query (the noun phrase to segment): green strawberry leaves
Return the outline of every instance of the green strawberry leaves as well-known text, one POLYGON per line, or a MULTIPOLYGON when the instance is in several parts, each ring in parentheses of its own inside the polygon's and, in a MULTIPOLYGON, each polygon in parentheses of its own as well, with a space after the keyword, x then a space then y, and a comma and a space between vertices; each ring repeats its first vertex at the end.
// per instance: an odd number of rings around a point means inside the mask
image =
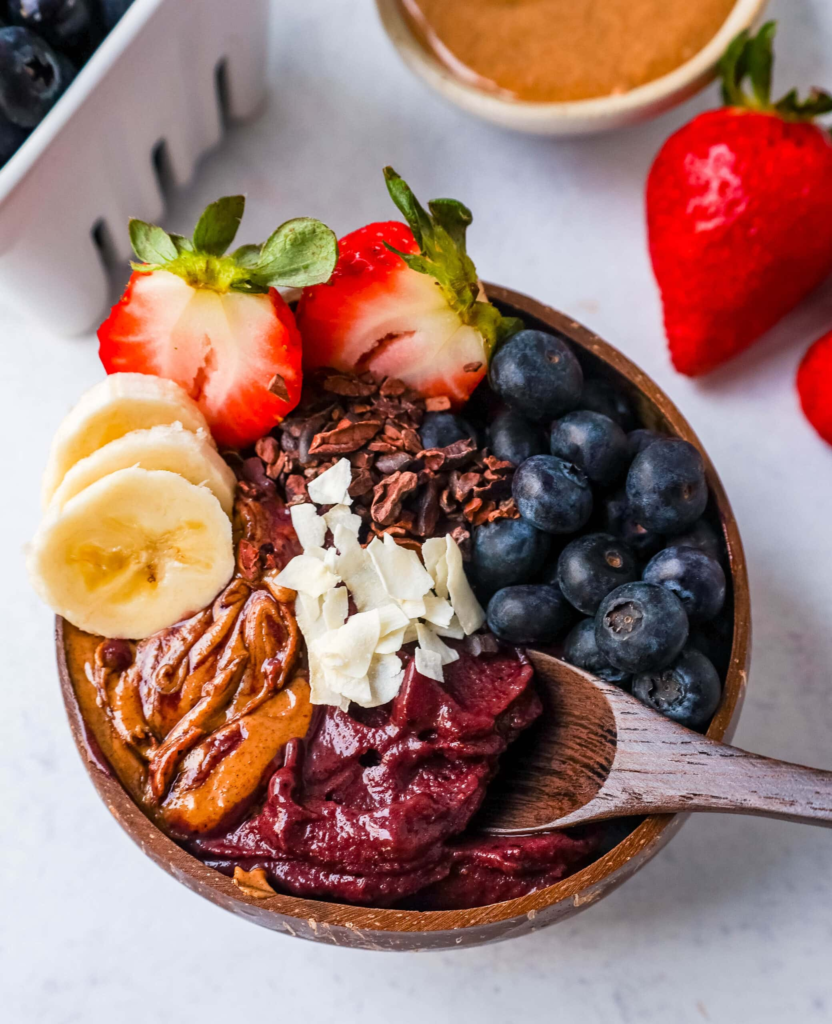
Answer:
POLYGON ((193 234, 194 250, 217 256, 223 255, 234 240, 242 218, 245 206, 245 196, 236 195, 221 198, 207 207, 200 217, 193 234))
POLYGON ((331 275, 338 258, 337 241, 333 231, 313 218, 297 218, 282 225, 262 244, 247 244, 226 255, 236 236, 245 209, 245 196, 224 197, 209 205, 199 218, 192 239, 166 232, 162 228, 134 219, 129 222, 131 244, 140 262, 132 264, 136 272, 147 273, 163 269, 182 277, 194 287, 212 289, 219 292, 232 291, 262 295, 273 287, 304 287, 325 282, 331 275))
POLYGON ((787 120, 809 121, 832 111, 832 95, 821 89, 812 89, 806 99, 801 100, 796 89, 792 89, 778 101, 771 101, 772 72, 774 59, 773 42, 776 31, 776 21, 771 21, 764 24, 754 37, 747 29, 737 35, 727 49, 720 63, 723 102, 728 106, 739 107, 778 115, 787 120), (751 93, 746 92, 743 86, 747 77, 751 87, 751 93))
POLYGON ((489 359, 501 343, 524 326, 518 318, 502 316, 496 307, 480 298, 480 285, 475 266, 466 251, 466 232, 473 219, 470 210, 460 202, 450 199, 437 199, 428 203, 429 214, 421 205, 409 187, 391 167, 385 167, 384 174, 390 196, 407 221, 420 248, 419 254, 404 253, 385 243, 386 247, 397 255, 413 270, 433 277, 441 287, 449 304, 464 323, 475 328, 483 337, 489 359))
POLYGON ((318 221, 311 218, 296 218, 281 225, 262 246, 259 260, 251 270, 262 285, 277 287, 278 283, 283 286, 300 287, 328 280, 337 261, 338 255, 337 241, 333 232, 318 221))
POLYGON ((129 233, 131 244, 136 254, 143 262, 151 264, 162 264, 177 257, 178 251, 173 239, 161 228, 132 218, 129 222, 129 233))

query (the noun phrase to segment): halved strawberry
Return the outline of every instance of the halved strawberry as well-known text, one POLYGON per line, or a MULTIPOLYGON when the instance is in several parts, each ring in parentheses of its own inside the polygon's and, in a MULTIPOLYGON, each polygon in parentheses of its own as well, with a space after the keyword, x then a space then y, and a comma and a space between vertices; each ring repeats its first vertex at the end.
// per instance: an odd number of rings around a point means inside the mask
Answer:
POLYGON ((472 219, 471 211, 455 200, 441 199, 430 202, 426 213, 402 179, 389 166, 384 173, 390 195, 410 226, 395 222, 375 223, 353 232, 339 242, 340 258, 329 283, 305 289, 296 311, 303 342, 304 368, 326 367, 358 372, 367 370, 401 379, 424 396, 449 396, 455 405, 463 404, 486 373, 490 356, 499 343, 522 326, 516 318, 505 318, 484 297, 473 263, 466 253, 465 232, 472 219))
POLYGON ((302 218, 285 223, 262 245, 245 245, 228 256, 224 255, 233 240, 244 209, 244 196, 219 199, 203 213, 191 240, 135 220, 130 223, 131 241, 139 259, 125 292, 98 331, 100 359, 108 373, 126 371, 158 375, 175 381, 185 388, 205 414, 217 443, 223 446, 245 447, 266 433, 295 407, 301 395, 301 340, 292 313, 276 289, 277 285, 296 287, 327 280, 337 260, 337 244, 333 233, 318 221, 302 218))

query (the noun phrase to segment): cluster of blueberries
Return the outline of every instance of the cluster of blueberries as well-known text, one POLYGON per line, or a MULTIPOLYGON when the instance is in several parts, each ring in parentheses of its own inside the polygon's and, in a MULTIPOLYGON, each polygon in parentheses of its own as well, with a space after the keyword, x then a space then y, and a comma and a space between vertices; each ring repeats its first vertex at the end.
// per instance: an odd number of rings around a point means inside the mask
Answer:
POLYGON ((131 4, 133 0, 0 0, 0 167, 4 164, 45 116, 69 85, 76 73, 131 4))
MULTIPOLYGON (((492 360, 489 383, 503 406, 488 428, 488 443, 495 455, 516 465, 512 491, 522 518, 485 524, 475 531, 469 573, 482 600, 487 603, 488 626, 500 639, 519 645, 561 643, 566 661, 627 689, 648 705, 693 729, 706 727, 719 702, 722 688, 714 661, 714 631, 709 628, 726 604, 726 581, 717 534, 702 518, 709 499, 704 467, 699 451, 686 441, 637 427, 629 399, 606 380, 584 380, 580 364, 566 340, 537 330, 524 330, 507 341, 492 360)), ((427 415, 422 442, 447 444, 472 430, 463 419, 445 413, 427 415)))

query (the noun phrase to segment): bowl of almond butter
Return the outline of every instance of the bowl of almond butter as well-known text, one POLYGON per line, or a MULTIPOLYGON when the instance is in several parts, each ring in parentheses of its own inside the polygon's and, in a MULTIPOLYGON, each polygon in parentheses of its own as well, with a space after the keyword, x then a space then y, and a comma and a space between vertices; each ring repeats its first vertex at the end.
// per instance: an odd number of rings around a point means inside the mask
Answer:
POLYGON ((450 5, 442 0, 375 0, 385 30, 408 67, 441 96, 470 113, 504 127, 532 134, 564 136, 603 132, 654 117, 695 94, 714 78, 719 60, 733 38, 756 21, 767 0, 702 0, 694 5, 683 0, 615 0, 593 5, 577 0, 463 0, 450 5))

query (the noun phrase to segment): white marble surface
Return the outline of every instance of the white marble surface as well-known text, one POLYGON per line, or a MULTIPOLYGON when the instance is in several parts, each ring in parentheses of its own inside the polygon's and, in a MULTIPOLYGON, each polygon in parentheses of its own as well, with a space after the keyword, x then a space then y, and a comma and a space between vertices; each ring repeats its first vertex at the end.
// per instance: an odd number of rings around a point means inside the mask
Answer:
MULTIPOLYGON (((412 956, 321 948, 260 930, 200 900, 152 865, 115 825, 86 778, 65 723, 54 669, 51 616, 29 591, 21 552, 38 516, 37 483, 52 432, 77 395, 101 376, 93 338, 52 338, 0 309, 3 345, 0 431, 5 489, 0 512, 7 567, 1 592, 3 712, 0 718, 0 850, 0 1017, 9 1024, 279 1020, 374 1022, 552 1020, 591 1024, 832 1021, 832 833, 783 823, 703 816, 691 821, 661 856, 610 898, 565 925, 490 948, 412 956)), ((722 474, 741 526, 750 565, 755 635, 751 686, 737 741, 755 750, 832 769, 832 636, 830 632, 832 455, 801 419, 791 381, 807 343, 832 325, 832 281, 747 354, 703 384, 674 375, 665 356, 657 298, 645 250, 642 191, 649 162, 665 136, 716 97, 713 91, 659 121, 612 136, 558 143, 503 134, 447 108, 410 77, 387 44, 368 0, 282 0, 274 23, 275 66, 271 104, 259 121, 235 130, 221 151, 207 158, 195 184, 174 200, 167 224, 188 229, 204 202, 233 190, 250 196, 244 240, 255 238, 291 215, 316 214, 341 232, 392 214, 379 172, 391 162, 424 197, 447 194, 465 199, 477 214, 469 244, 483 275, 570 311, 631 356, 658 380, 693 422, 722 474)), ((827 0, 778 0, 771 8, 781 20, 779 84, 832 84, 832 7, 827 0)))

